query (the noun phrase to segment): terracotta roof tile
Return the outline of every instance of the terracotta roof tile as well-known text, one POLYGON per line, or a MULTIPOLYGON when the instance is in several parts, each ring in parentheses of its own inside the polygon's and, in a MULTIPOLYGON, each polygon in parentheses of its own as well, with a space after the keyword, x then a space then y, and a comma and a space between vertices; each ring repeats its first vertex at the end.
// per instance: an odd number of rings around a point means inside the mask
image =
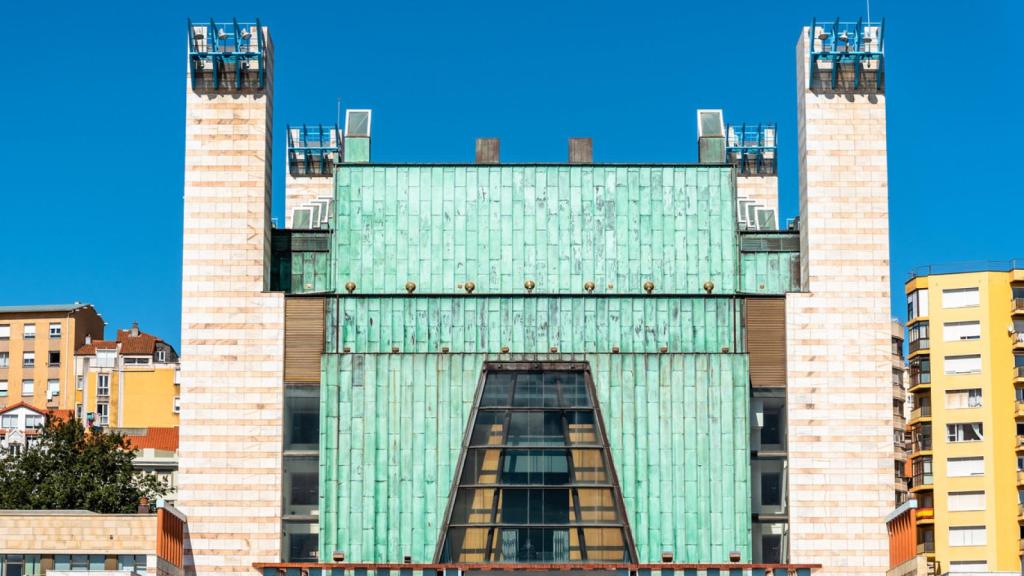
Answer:
POLYGON ((179 443, 179 427, 151 427, 144 430, 144 434, 131 434, 126 436, 134 448, 142 449, 149 448, 161 450, 177 451, 179 443))
POLYGON ((131 330, 118 330, 117 338, 117 342, 121 344, 121 355, 154 355, 156 342, 160 340, 153 335, 140 331, 137 336, 132 336, 131 330))
POLYGON ((79 356, 87 356, 94 355, 97 349, 102 349, 104 350, 117 348, 117 343, 113 341, 99 340, 93 340, 90 344, 86 344, 81 347, 74 353, 79 356))
POLYGON ((10 405, 0 409, 0 414, 5 413, 11 410, 18 408, 24 407, 43 415, 47 414, 47 410, 39 408, 25 402, 17 402, 17 403, 10 405))

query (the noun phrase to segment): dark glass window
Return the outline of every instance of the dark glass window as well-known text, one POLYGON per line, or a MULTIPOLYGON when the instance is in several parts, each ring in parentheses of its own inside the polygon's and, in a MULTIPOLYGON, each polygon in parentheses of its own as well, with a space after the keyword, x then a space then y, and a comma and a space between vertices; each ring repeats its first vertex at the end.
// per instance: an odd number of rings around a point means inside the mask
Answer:
POLYGON ((310 534, 289 534, 289 554, 292 562, 313 562, 317 561, 317 557, 318 535, 314 533, 310 534))
POLYGON ((301 387, 287 387, 285 395, 285 450, 315 450, 319 442, 319 403, 318 390, 301 387))
POLYGON ((761 474, 761 504, 765 506, 777 506, 781 505, 781 474, 776 472, 771 473, 765 472, 761 474))
POLYGON ((782 554, 782 535, 763 535, 762 539, 761 562, 768 563, 780 563, 782 554))
POLYGON ((617 484, 588 373, 582 370, 488 369, 473 413, 453 500, 446 523, 440 555, 443 562, 506 562, 510 563, 629 562, 634 556, 624 517, 621 494, 617 484))
POLYGON ((781 444, 780 417, 780 413, 776 411, 769 411, 766 409, 763 415, 763 425, 761 429, 761 445, 776 445, 781 444))

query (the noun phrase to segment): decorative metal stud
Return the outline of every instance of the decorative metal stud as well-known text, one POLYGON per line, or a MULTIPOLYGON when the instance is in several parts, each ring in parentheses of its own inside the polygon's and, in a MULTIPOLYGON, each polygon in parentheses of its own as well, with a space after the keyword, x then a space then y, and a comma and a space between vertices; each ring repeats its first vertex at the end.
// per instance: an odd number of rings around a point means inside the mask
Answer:
POLYGON ((398 353, 400 349, 399 348, 398 346, 392 346, 391 348, 391 352, 394 353, 398 353))
POLYGON ((352 281, 348 281, 345 285, 345 289, 349 294, 353 293, 356 289, 356 284, 352 281))
POLYGON ((411 281, 407 281, 405 285, 405 290, 406 288, 407 293, 412 293, 416 290, 416 286, 415 282, 411 281))
POLYGON ((528 293, 532 293, 536 285, 534 281, 530 279, 527 279, 524 283, 524 287, 527 291, 528 293))
POLYGON ((711 294, 713 290, 715 285, 712 281, 709 280, 704 283, 703 287, 706 292, 706 293, 711 294))
POLYGON ((501 353, 505 354, 509 353, 509 347, 507 346, 502 346, 501 349, 501 353))
POLYGON ((348 346, 344 346, 343 348, 343 352, 345 353, 349 353, 351 352, 351 348, 348 346))
POLYGON ((620 350, 619 346, 613 346, 611 350, 613 354, 617 354, 621 351, 620 350))
POLYGON ((557 346, 551 346, 550 348, 550 352, 553 353, 557 353, 558 351, 558 350, 557 346))
POLYGON ((465 290, 468 294, 472 294, 475 289, 475 283, 471 281, 469 281, 464 284, 464 288, 465 290))
POLYGON ((584 287, 585 291, 589 294, 593 293, 593 292, 595 288, 595 283, 592 281, 589 281, 585 282, 584 287))
POLYGON ((652 293, 655 287, 654 283, 652 281, 648 280, 644 282, 643 287, 644 291, 648 294, 652 293))
POLYGON ((441 352, 444 353, 448 353, 449 351, 449 347, 447 346, 442 346, 441 348, 441 352))
POLYGON ((667 353, 668 351, 668 347, 666 346, 661 346, 660 349, 660 353, 667 353))

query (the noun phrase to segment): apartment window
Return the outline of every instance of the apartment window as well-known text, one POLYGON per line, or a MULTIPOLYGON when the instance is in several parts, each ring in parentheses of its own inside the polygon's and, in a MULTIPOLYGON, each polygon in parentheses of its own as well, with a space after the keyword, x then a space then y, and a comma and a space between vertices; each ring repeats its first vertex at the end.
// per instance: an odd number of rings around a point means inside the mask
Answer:
POLYGON ((949 573, 983 573, 987 572, 987 562, 983 560, 973 561, 949 561, 949 573))
POLYGON ((933 484, 932 457, 922 457, 913 459, 912 464, 912 477, 913 485, 917 486, 933 484))
POLYGON ((48 351, 48 366, 59 366, 61 357, 60 351, 48 351))
POLYGON ((965 492, 950 492, 948 498, 948 508, 950 512, 963 511, 976 511, 985 510, 985 491, 967 491, 965 492))
POLYGON ((109 424, 109 403, 97 403, 96 408, 98 423, 101 426, 105 426, 109 424))
POLYGON ((35 352, 23 352, 23 367, 27 368, 31 368, 35 366, 35 352))
POLYGON ((285 433, 284 444, 285 450, 316 450, 319 443, 319 390, 314 388, 288 387, 285 392, 284 433, 285 433))
POLYGON ((957 308, 974 307, 979 305, 979 289, 976 287, 972 288, 968 288, 946 289, 942 290, 942 308, 957 308))
POLYGON ((78 421, 82 419, 82 411, 83 409, 82 404, 76 404, 75 407, 75 417, 78 421))
POLYGON ((26 576, 26 561, 24 555, 17 555, 9 554, 7 555, 0 555, 0 567, 2 567, 3 576, 26 576))
POLYGON ((4 325, 0 325, 0 340, 4 340, 9 339, 10 335, 10 325, 6 324, 2 324, 4 325))
POLYGON ((958 526, 949 528, 949 546, 982 546, 986 544, 986 531, 984 526, 958 526))
POLYGON ((62 331, 61 323, 49 323, 49 336, 52 338, 60 338, 62 331))
POLYGON ((928 316, 928 289, 920 289, 912 292, 907 296, 908 310, 908 320, 918 317, 924 317, 928 316))
POLYGON ((58 379, 49 379, 47 382, 47 394, 49 398, 60 395, 60 384, 58 379))
POLYGON ((930 358, 915 358, 910 361, 909 366, 909 372, 911 380, 911 385, 924 384, 930 383, 930 358))
POLYGON ((929 322, 919 322, 909 327, 908 332, 908 347, 910 352, 914 352, 921 349, 926 349, 930 347, 929 332, 929 322))
POLYGON ((162 363, 166 362, 167 356, 166 350, 161 349, 156 351, 156 361, 162 363))
POLYGON ((930 424, 918 424, 911 427, 912 447, 912 451, 916 452, 932 450, 932 428, 930 424))
POLYGON ((113 368, 114 366, 116 355, 116 350, 112 349, 104 349, 100 350, 96 350, 96 368, 113 368))
POLYGON ((1024 388, 1018 387, 1015 390, 1015 402, 1020 403, 1024 403, 1024 388))
POLYGON ((975 389, 955 390, 947 391, 945 395, 946 399, 945 405, 947 409, 977 408, 982 406, 982 391, 979 387, 975 389))
POLYGON ((34 395, 34 379, 22 379, 22 397, 30 396, 34 395))
POLYGON ((957 458, 949 458, 947 461, 947 476, 952 477, 956 477, 979 476, 984 474, 984 461, 983 457, 961 457, 957 458))
POLYGON ((173 405, 172 409, 173 413, 178 414, 180 413, 180 396, 175 396, 173 399, 173 405))
POLYGON ((124 365, 150 365, 150 357, 124 357, 124 365))
POLYGON ((4 429, 13 429, 18 427, 18 415, 11 415, 3 415, 0 418, 0 426, 4 429))
POLYGON ((0 380, 0 397, 8 397, 8 380, 0 380))
POLYGON ((958 356, 946 356, 944 359, 944 369, 945 373, 951 375, 980 373, 982 367, 980 355, 960 355, 958 356))
POLYGON ((983 438, 983 423, 955 423, 953 424, 947 424, 947 442, 962 442, 981 441, 983 438))
POLYGON ((79 390, 84 390, 84 383, 85 379, 84 375, 78 375, 76 378, 76 389, 79 390))
POLYGON ((42 428, 44 424, 44 417, 41 415, 35 414, 37 415, 25 415, 25 427, 28 429, 35 429, 42 428))
POLYGON ((780 506, 782 502, 781 472, 762 472, 761 477, 761 504, 764 506, 780 506))
POLYGON ((0 368, 9 368, 9 352, 0 352, 0 368))
POLYGON ((963 321, 961 322, 947 322, 943 324, 943 335, 944 341, 973 340, 981 338, 980 325, 980 321, 963 321))
POLYGON ((110 392, 110 374, 96 374, 96 392, 97 396, 108 396, 110 392))
POLYGON ((23 338, 28 339, 34 339, 36 335, 36 328, 35 324, 28 323, 23 326, 23 338))

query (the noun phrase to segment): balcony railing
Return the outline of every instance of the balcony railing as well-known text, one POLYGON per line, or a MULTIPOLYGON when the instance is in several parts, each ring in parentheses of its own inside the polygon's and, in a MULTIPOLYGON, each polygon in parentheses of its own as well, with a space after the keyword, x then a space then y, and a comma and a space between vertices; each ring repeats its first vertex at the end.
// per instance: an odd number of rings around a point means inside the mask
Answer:
POLYGON ((918 473, 913 475, 912 480, 912 485, 916 487, 934 484, 933 483, 933 476, 930 472, 928 473, 918 473))
POLYGON ((1013 313, 1024 312, 1024 298, 1012 298, 1012 302, 1011 304, 1013 313))
POLYGON ((1024 448, 1024 435, 1017 434, 1016 439, 1016 447, 1019 448, 1024 448))
POLYGON ((1019 400, 1015 402, 1015 417, 1024 417, 1024 401, 1019 400))
POLYGON ((935 546, 934 542, 920 542, 917 544, 916 551, 918 554, 927 553, 935 553, 935 546))
POLYGON ((1018 378, 1024 378, 1024 366, 1015 366, 1015 377, 1018 378))
POLYGON ((1024 332, 1016 332, 1013 336, 1013 343, 1016 345, 1024 343, 1024 332))
POLYGON ((931 417, 931 412, 930 405, 923 405, 925 406, 920 406, 911 411, 911 420, 912 420, 924 417, 931 417))
POLYGON ((915 352, 919 350, 927 349, 931 346, 928 338, 921 338, 916 340, 910 341, 908 348, 911 353, 915 352))
POLYGON ((911 387, 913 387, 922 384, 930 384, 930 372, 911 372, 910 377, 911 387))

